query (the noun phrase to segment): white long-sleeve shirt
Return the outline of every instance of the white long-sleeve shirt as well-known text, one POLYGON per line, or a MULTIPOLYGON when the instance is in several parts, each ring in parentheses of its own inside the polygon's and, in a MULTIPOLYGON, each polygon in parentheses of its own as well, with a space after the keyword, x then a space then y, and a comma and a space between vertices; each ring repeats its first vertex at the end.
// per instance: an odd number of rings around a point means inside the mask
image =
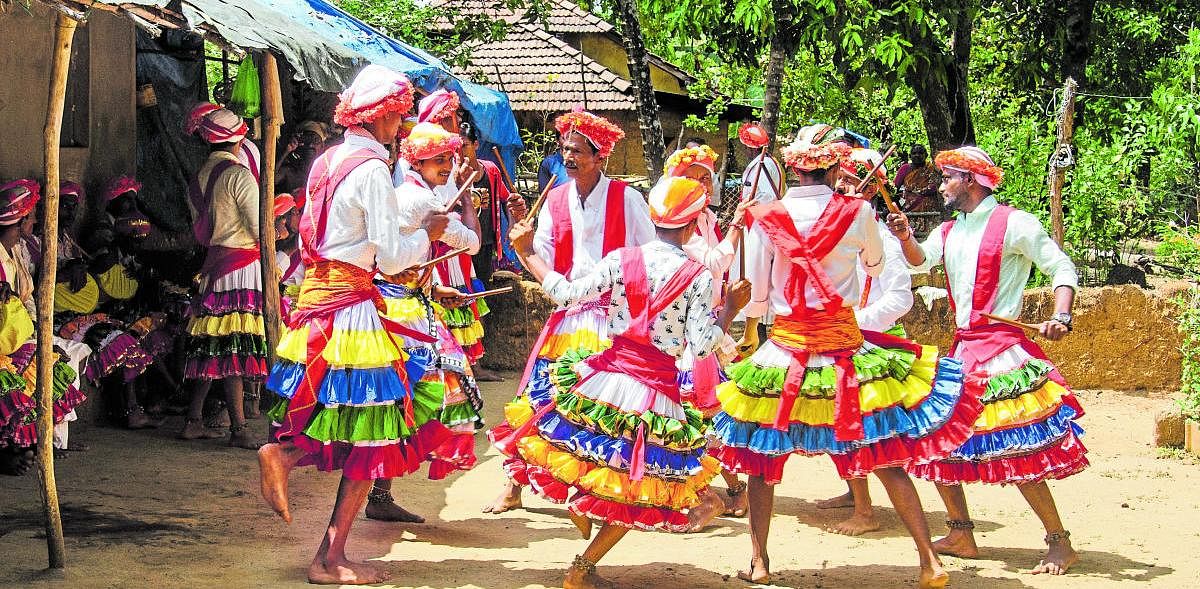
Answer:
POLYGON ((713 277, 713 299, 714 305, 720 300, 724 283, 724 275, 730 269, 736 252, 730 240, 718 240, 716 229, 716 216, 711 211, 706 209, 700 216, 698 226, 698 234, 694 235, 683 247, 690 258, 705 265, 713 277))
MULTIPOLYGON (((240 249, 257 248, 259 235, 259 187, 250 170, 241 165, 229 167, 213 184, 210 207, 209 211, 193 211, 193 215, 211 215, 213 231, 208 246, 221 246, 240 249)), ((203 189, 207 188, 211 173, 219 162, 224 161, 240 163, 237 155, 224 151, 214 151, 198 173, 199 186, 203 189)))
POLYGON ((750 198, 751 187, 755 188, 754 198, 760 203, 768 203, 777 200, 784 191, 782 172, 774 157, 768 156, 763 162, 761 155, 757 155, 750 162, 743 173, 742 199, 746 200, 750 198), (753 187, 755 175, 759 176, 757 187, 753 187), (758 165, 762 160, 762 166, 758 165))
MULTIPOLYGON (((426 214, 430 211, 444 209, 445 203, 440 195, 435 193, 422 178, 410 174, 408 180, 395 190, 400 212, 400 224, 399 229, 402 234, 408 235, 420 230, 426 214)), ((475 255, 480 249, 480 240, 478 235, 462 223, 458 215, 451 215, 449 223, 439 241, 454 249, 468 248, 467 255, 475 255)))
MULTIPOLYGON (((861 295, 861 286, 858 276, 858 266, 863 264, 868 275, 878 276, 883 268, 882 244, 874 211, 866 201, 860 203, 859 211, 839 243, 820 263, 846 306, 856 306, 861 295)), ((778 315, 789 315, 793 312, 785 296, 785 287, 793 265, 788 256, 780 255, 759 224, 755 224, 746 235, 747 278, 752 284, 751 300, 745 309, 745 315, 752 318, 761 317, 770 309, 778 315)), ((803 237, 811 230, 832 198, 833 192, 827 185, 790 187, 781 201, 791 218, 799 234, 803 237)), ((818 309, 823 308, 810 280, 804 290, 806 303, 809 308, 818 309)))
MULTIPOLYGON (((572 180, 568 185, 568 199, 573 241, 573 265, 568 280, 588 275, 603 257, 603 247, 607 196, 611 180, 602 174, 600 180, 585 201, 581 203, 576 183, 572 180)), ((656 234, 649 216, 649 207, 643 195, 632 187, 626 186, 624 196, 625 246, 640 246, 655 240, 656 234)), ((552 241, 553 227, 549 203, 539 210, 538 223, 534 238, 534 246, 536 253, 548 262, 553 262, 555 245, 552 241)))
MULTIPOLYGON (((650 343, 665 353, 677 359, 681 358, 687 345, 698 358, 708 355, 724 334, 712 317, 712 278, 710 273, 702 271, 684 291, 682 295, 650 321, 650 343)), ((608 312, 609 336, 623 334, 630 326, 631 320, 621 265, 620 251, 613 251, 596 264, 590 273, 569 281, 557 272, 550 272, 543 281, 543 288, 556 303, 565 307, 580 301, 594 298, 603 292, 612 291, 612 299, 608 312)), ((689 258, 683 250, 661 241, 655 240, 641 247, 651 292, 656 293, 669 279, 675 275, 689 258)))
MULTIPOLYGON (((880 228, 884 257, 884 264, 881 274, 873 279, 866 306, 855 308, 856 319, 861 329, 880 332, 890 329, 911 309, 914 301, 911 276, 905 263, 901 244, 899 240, 889 232, 880 228)), ((860 284, 864 284, 867 277, 867 272, 865 266, 859 265, 857 274, 860 284)))
MULTIPOLYGON (((329 218, 323 243, 318 247, 318 253, 325 258, 347 262, 369 271, 377 269, 384 274, 396 274, 424 259, 430 246, 428 234, 421 228, 406 236, 400 234, 401 214, 388 165, 382 161, 373 160, 361 164, 348 174, 335 190, 328 212, 329 218)), ((336 166, 353 151, 365 147, 386 160, 388 152, 371 134, 360 127, 352 127, 346 130, 344 143, 333 148, 331 166, 336 166)))
MULTIPOLYGON (((1008 218, 1003 244, 996 300, 992 313, 998 316, 1015 319, 1020 316, 1024 290, 1034 264, 1044 274, 1050 277, 1053 287, 1068 286, 1075 290, 1079 285, 1075 265, 1049 236, 1038 219, 1027 212, 1014 210, 1008 218)), ((940 228, 933 231, 921 245, 926 259, 915 269, 925 271, 940 263, 945 263, 951 293, 956 303, 956 325, 961 329, 969 328, 980 246, 988 221, 998 205, 994 196, 988 196, 971 213, 959 213, 948 237, 953 246, 949 251, 945 249, 940 228)))

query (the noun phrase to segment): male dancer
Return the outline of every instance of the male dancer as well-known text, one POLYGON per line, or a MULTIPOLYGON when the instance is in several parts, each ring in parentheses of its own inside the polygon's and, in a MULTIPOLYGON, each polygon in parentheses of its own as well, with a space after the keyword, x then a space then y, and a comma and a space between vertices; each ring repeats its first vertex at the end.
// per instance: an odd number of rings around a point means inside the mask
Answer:
MULTIPOLYGON (((608 178, 602 170, 617 143, 624 135, 623 131, 610 121, 588 112, 577 110, 558 117, 554 124, 559 134, 564 163, 571 181, 552 189, 538 215, 534 246, 539 256, 552 262, 552 269, 571 280, 588 274, 605 255, 622 247, 637 246, 653 241, 655 234, 646 201, 638 191, 618 180, 608 178)), ((545 325, 531 353, 517 392, 539 408, 548 402, 552 385, 548 372, 549 366, 564 353, 581 347, 598 350, 608 346, 606 311, 607 299, 593 298, 557 308, 545 325)), ((510 460, 504 464, 509 480, 500 496, 482 510, 486 513, 499 513, 521 507, 521 486, 528 484, 528 479, 519 462, 510 460)), ((488 435, 495 440, 511 434, 512 422, 496 426, 488 435)), ((524 218, 524 207, 521 203, 509 202, 512 218, 524 218)))
POLYGON ((983 313, 1014 320, 1020 316, 1024 288, 1033 265, 1052 280, 1055 297, 1055 314, 1037 326, 1039 335, 1056 342, 1071 330, 1071 311, 1078 280, 1075 267, 1034 216, 998 203, 994 193, 1004 173, 982 149, 968 146, 939 153, 935 161, 945 176, 940 187, 947 208, 959 212, 919 245, 904 214, 888 215, 888 228, 901 240, 906 261, 921 271, 943 262, 957 329, 950 353, 963 361, 963 374, 984 403, 985 411, 974 425, 974 435, 947 459, 911 468, 912 474, 935 482, 947 508, 949 534, 934 544, 939 553, 974 559, 978 553, 962 483, 1015 484, 1045 527, 1048 552, 1032 573, 1064 574, 1078 559, 1046 481, 1071 476, 1087 467, 1086 450, 1078 438, 1084 432, 1075 422, 1084 411, 1058 370, 1020 328, 988 320, 983 313))
POLYGON ((726 468, 749 475, 749 511, 753 552, 750 567, 738 576, 753 583, 770 582, 767 544, 775 484, 781 480, 784 465, 791 453, 829 455, 844 478, 874 473, 880 478, 919 551, 920 587, 943 587, 948 581, 930 541, 918 495, 904 468, 912 462, 943 457, 966 438, 980 409, 978 401, 961 394, 955 360, 943 361, 934 377, 935 351, 901 338, 859 330, 853 309, 861 294, 856 270, 861 263, 870 276, 879 276, 884 261, 878 224, 869 203, 833 192, 834 168, 851 152, 848 144, 826 141, 833 129, 826 124, 802 128, 793 144, 783 150, 784 159, 797 184, 781 200, 748 210, 747 275, 755 289, 746 311, 751 323, 771 306, 777 314, 769 339, 750 357, 728 368, 730 380, 717 389, 722 409, 713 422, 723 445, 716 453, 726 468))
POLYGON ((386 143, 393 141, 412 102, 413 87, 406 77, 377 65, 367 66, 341 95, 334 122, 347 127, 344 143, 319 157, 309 177, 307 202, 300 229, 306 274, 292 317, 295 329, 285 329, 278 348, 279 357, 267 385, 285 400, 271 412, 280 442, 264 445, 259 454, 263 498, 287 522, 291 519, 286 487, 289 472, 303 461, 325 471, 342 470, 342 478, 331 518, 321 545, 308 570, 308 581, 319 584, 370 584, 385 581, 389 574, 365 563, 351 562, 345 555, 346 539, 375 479, 396 477, 416 471, 431 449, 443 442, 450 433, 436 418, 443 397, 412 387, 408 380, 399 336, 411 332, 382 319, 384 301, 372 281, 375 273, 394 274, 412 266, 427 253, 431 241, 441 237, 449 218, 440 212, 427 214, 422 228, 405 237, 399 233, 400 211, 390 176, 386 143))

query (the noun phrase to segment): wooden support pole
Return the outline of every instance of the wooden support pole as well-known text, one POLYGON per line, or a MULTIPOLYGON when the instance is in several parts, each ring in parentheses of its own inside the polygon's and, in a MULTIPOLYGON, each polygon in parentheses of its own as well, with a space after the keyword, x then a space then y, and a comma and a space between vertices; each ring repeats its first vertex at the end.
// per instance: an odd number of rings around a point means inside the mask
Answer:
POLYGON ((1077 83, 1072 78, 1068 77, 1064 86, 1063 107, 1058 123, 1056 148, 1050 159, 1049 168, 1049 186, 1051 202, 1051 217, 1053 236, 1054 241, 1062 248, 1065 240, 1065 232, 1062 193, 1066 175, 1069 166, 1060 165, 1063 161, 1063 156, 1071 153, 1073 136, 1073 129, 1077 83))
POLYGON ((276 252, 273 204, 275 193, 275 173, 278 141, 281 127, 284 121, 278 64, 274 55, 268 50, 263 53, 261 82, 263 101, 266 116, 264 135, 259 214, 260 257, 263 289, 264 319, 267 347, 268 365, 273 365, 281 328, 281 314, 279 284, 276 267, 276 252))
POLYGON ((62 13, 58 13, 52 58, 44 139, 45 180, 41 224, 42 258, 51 262, 43 265, 36 290, 37 400, 38 469, 43 505, 48 553, 48 568, 62 570, 65 566, 65 543, 54 469, 53 442, 54 417, 53 396, 53 369, 57 356, 52 339, 53 329, 54 289, 57 280, 55 260, 58 254, 58 215, 60 179, 60 141, 66 88, 73 38, 77 23, 62 13))

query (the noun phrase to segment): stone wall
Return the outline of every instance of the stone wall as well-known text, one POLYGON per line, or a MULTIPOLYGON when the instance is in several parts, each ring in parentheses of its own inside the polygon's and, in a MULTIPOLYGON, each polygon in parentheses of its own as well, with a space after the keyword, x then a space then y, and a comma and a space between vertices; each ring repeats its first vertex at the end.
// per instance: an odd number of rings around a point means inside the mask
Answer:
MULTIPOLYGON (((1182 337, 1172 319, 1177 310, 1169 297, 1184 286, 1168 286, 1153 291, 1131 286, 1081 289, 1075 305, 1074 331, 1060 343, 1036 339, 1075 389, 1092 389, 1174 391, 1180 386, 1182 337)), ((487 321, 485 365, 500 370, 521 370, 552 305, 534 282, 519 282, 519 288, 512 293, 489 299, 492 311, 487 321)), ((902 320, 911 337, 919 342, 937 345, 944 353, 953 337, 952 322, 946 298, 935 301, 931 311, 918 298, 913 309, 902 320)), ((1034 323, 1050 317, 1053 307, 1053 293, 1047 288, 1026 291, 1022 321, 1034 323)))

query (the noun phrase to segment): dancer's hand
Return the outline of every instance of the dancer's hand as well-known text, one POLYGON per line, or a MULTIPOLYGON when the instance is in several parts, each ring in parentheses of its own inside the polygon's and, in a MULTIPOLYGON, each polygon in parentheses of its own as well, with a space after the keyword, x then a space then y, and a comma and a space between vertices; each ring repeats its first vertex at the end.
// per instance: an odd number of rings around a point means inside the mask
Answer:
POLYGON ((888 228, 892 234, 902 241, 907 241, 912 238, 913 232, 906 215, 901 212, 893 212, 888 214, 886 223, 888 228))
POLYGON ((535 230, 531 222, 527 221, 523 219, 511 225, 509 232, 509 237, 512 247, 519 255, 528 256, 533 254, 533 245, 535 230))
POLYGON ((528 206, 523 196, 517 193, 511 193, 507 200, 507 205, 510 219, 519 220, 523 220, 528 213, 528 206))
POLYGON ((433 285, 432 290, 432 296, 438 303, 447 308, 456 308, 462 306, 465 301, 463 294, 456 289, 442 285, 433 285))
POLYGON ((747 209, 758 203, 752 199, 741 201, 735 210, 735 211, 731 220, 731 227, 742 229, 745 225, 745 215, 747 209))
POLYGON ((747 305, 751 297, 751 284, 747 279, 742 279, 734 283, 728 284, 725 290, 725 305, 733 311, 739 311, 747 305))
POLYGON ((1058 341, 1064 338, 1069 332, 1067 326, 1054 319, 1037 324, 1039 334, 1043 337, 1051 341, 1058 341))
POLYGON ((759 347, 759 339, 756 326, 751 330, 748 325, 746 332, 737 344, 738 353, 742 358, 746 358, 753 354, 759 347))
POLYGON ((449 216, 439 211, 429 211, 426 215, 422 226, 427 232, 430 241, 437 241, 443 236, 449 222, 449 216))

